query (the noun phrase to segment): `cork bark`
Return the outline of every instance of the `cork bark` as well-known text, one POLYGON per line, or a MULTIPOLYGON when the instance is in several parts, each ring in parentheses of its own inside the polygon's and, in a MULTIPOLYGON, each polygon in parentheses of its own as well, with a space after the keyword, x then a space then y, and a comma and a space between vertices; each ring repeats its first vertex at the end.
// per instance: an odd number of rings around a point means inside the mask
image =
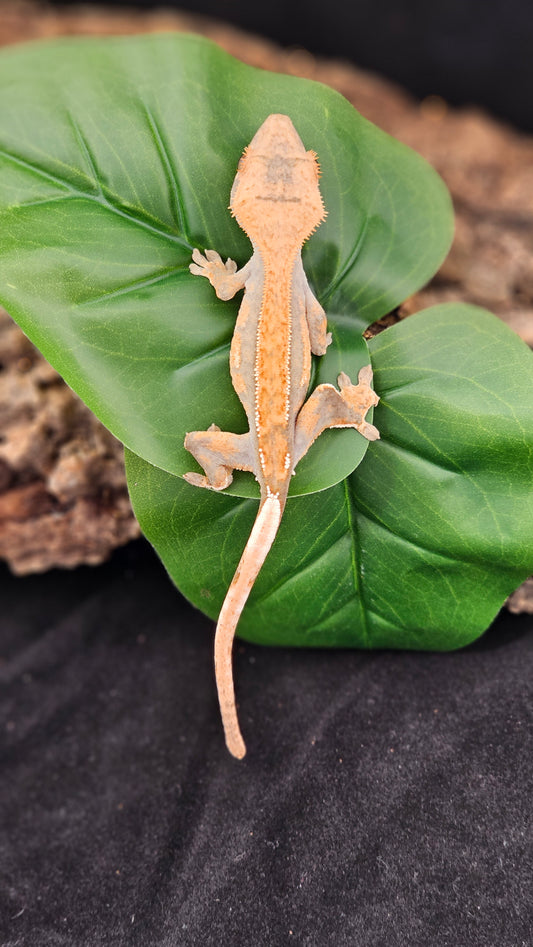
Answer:
MULTIPOLYGON (((0 22, 0 45, 62 35, 104 35, 176 30, 194 31, 210 37, 235 56, 254 66, 318 80, 338 90, 366 117, 422 154, 440 172, 452 194, 456 215, 456 236, 449 256, 429 286, 405 302, 390 319, 402 318, 432 303, 459 300, 485 306, 509 324, 531 347, 533 340, 533 139, 473 108, 456 110, 434 96, 419 102, 388 81, 343 62, 316 58, 304 50, 287 50, 222 23, 173 11, 145 12, 84 6, 62 9, 25 0, 3 0, 0 22)), ((114 548, 140 534, 128 502, 120 447, 56 375, 4 313, 0 313, 0 555, 16 574, 104 561, 114 548)), ((513 611, 533 610, 533 582, 529 582, 509 602, 513 611)))

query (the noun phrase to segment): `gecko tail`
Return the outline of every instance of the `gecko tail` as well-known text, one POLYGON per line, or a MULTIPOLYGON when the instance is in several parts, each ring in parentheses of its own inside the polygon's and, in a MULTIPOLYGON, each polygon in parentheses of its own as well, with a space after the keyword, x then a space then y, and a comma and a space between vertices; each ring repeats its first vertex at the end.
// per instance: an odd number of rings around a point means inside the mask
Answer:
POLYGON ((235 632, 242 611, 259 572, 273 543, 278 530, 283 510, 283 506, 278 495, 269 494, 262 502, 249 538, 221 609, 215 635, 215 671, 219 702, 227 747, 231 754, 240 760, 246 755, 246 748, 240 729, 236 709, 232 665, 232 649, 235 632))

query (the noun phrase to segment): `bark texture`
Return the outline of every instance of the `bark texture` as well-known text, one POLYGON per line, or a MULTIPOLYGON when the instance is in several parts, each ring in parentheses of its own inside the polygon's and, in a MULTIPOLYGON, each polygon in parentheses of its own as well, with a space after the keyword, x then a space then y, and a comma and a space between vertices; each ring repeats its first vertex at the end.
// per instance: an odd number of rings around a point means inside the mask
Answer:
MULTIPOLYGON (((456 236, 450 255, 429 286, 405 302, 393 318, 402 318, 432 303, 461 300, 485 306, 509 324, 529 345, 533 344, 533 139, 473 109, 454 110, 436 96, 418 102, 390 82, 346 63, 316 58, 304 50, 286 50, 221 23, 174 11, 143 12, 83 6, 64 9, 25 0, 4 0, 0 22, 0 45, 62 35, 104 35, 176 30, 194 31, 207 35, 244 62, 267 69, 315 79, 335 87, 366 117, 425 156, 441 174, 452 193, 456 214, 456 236)), ((0 317, 0 555, 17 574, 104 560, 114 548, 139 534, 128 503, 120 447, 56 375, 4 313, 0 317)), ((533 589, 530 581, 508 603, 513 611, 533 610, 533 589)))
POLYGON ((116 547, 139 535, 139 529, 131 511, 125 483, 121 446, 71 391, 4 312, 0 309, 0 557, 8 562, 14 572, 21 574, 45 570, 55 566, 71 567, 83 563, 99 564, 116 547))

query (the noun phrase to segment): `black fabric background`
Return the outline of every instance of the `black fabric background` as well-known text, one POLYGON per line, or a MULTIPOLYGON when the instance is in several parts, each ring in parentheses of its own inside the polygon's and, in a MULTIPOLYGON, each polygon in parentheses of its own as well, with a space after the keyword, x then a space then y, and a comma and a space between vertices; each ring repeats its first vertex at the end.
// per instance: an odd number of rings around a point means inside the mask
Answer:
MULTIPOLYGON (((344 59, 396 81, 419 97, 436 94, 457 106, 474 103, 528 131, 533 131, 533 57, 530 50, 533 33, 533 6, 530 0, 376 0, 272 0, 263 3, 245 0, 105 0, 105 7, 172 7, 220 19, 273 40, 285 46, 303 47, 318 55, 344 59)), ((54 0, 60 5, 76 5, 80 0, 54 0)))
POLYGON ((225 749, 216 705, 211 658, 213 625, 177 594, 148 545, 141 541, 121 550, 106 567, 18 579, 1 572, 2 732, 0 939, 2 947, 141 947, 321 945, 387 947, 529 947, 533 942, 531 795, 533 623, 531 617, 503 614, 476 645, 452 654, 280 650, 237 644, 236 675, 248 755, 242 763, 231 759, 225 749))

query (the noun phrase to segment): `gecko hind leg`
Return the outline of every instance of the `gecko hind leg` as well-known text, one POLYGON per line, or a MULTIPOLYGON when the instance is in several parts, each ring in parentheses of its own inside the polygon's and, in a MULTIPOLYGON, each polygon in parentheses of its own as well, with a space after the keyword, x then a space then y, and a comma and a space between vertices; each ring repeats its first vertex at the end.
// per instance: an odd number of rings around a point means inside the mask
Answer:
POLYGON ((365 420, 368 409, 378 404, 379 398, 370 385, 372 378, 372 370, 369 364, 360 370, 358 376, 358 382, 355 386, 344 372, 338 375, 339 391, 331 384, 323 384, 317 387, 302 407, 297 417, 295 433, 295 448, 294 467, 305 454, 312 444, 323 431, 329 428, 353 427, 369 440, 379 439, 379 432, 376 427, 365 420))
POLYGON ((186 434, 184 446, 195 458, 205 472, 205 476, 195 472, 184 473, 184 479, 193 485, 219 491, 229 486, 233 478, 233 469, 253 471, 253 456, 250 443, 250 437, 249 433, 239 435, 222 431, 214 424, 206 431, 196 431, 186 434))

